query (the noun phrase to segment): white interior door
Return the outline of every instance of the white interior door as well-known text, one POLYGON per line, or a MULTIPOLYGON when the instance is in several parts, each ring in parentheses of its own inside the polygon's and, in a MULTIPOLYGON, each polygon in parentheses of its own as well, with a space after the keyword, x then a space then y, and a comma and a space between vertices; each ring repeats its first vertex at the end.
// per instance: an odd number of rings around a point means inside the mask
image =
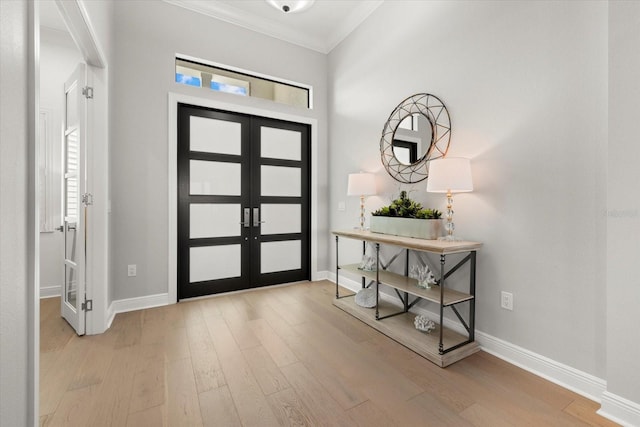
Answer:
POLYGON ((85 334, 85 312, 82 307, 85 300, 85 283, 86 207, 82 200, 86 190, 86 99, 82 92, 86 82, 86 65, 80 63, 65 83, 64 149, 63 185, 64 203, 63 213, 64 219, 63 225, 64 239, 64 278, 61 302, 61 314, 80 336, 85 334))

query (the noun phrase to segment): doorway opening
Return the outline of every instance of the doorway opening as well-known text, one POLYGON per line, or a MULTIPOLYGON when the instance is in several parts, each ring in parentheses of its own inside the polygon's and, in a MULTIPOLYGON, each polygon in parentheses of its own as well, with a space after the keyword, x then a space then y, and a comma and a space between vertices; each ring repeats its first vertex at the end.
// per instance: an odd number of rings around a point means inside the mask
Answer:
POLYGON ((318 236, 320 231, 318 225, 318 138, 318 123, 317 119, 295 113, 290 113, 222 100, 202 98, 189 95, 170 92, 168 96, 168 163, 169 173, 167 214, 168 212, 168 241, 167 264, 168 268, 167 283, 167 294, 158 295, 169 304, 178 302, 178 173, 178 105, 183 104, 203 108, 279 120, 307 125, 309 130, 309 155, 310 207, 309 244, 310 257, 309 262, 309 280, 314 281, 322 278, 322 273, 318 271, 318 236))
MULTIPOLYGON (((81 339, 75 335, 103 333, 106 328, 108 230, 105 210, 89 205, 106 206, 108 134, 108 97, 107 62, 91 24, 87 11, 81 2, 56 0, 51 2, 34 2, 31 10, 34 27, 34 73, 41 78, 34 83, 34 111, 42 120, 35 133, 35 142, 50 158, 50 162, 35 170, 37 191, 43 191, 38 200, 46 200, 42 227, 35 237, 35 247, 39 249, 34 267, 40 270, 39 278, 35 281, 34 316, 35 331, 34 360, 34 413, 45 417, 53 411, 63 396, 59 393, 51 393, 50 385, 66 389, 73 377, 63 378, 59 376, 66 362, 55 357, 61 348, 81 339), (83 326, 62 320, 65 302, 75 318, 87 321, 83 326), (72 98, 90 106, 88 115, 78 109, 79 102, 71 105, 72 98), (79 148, 85 135, 90 139, 90 145, 84 152, 79 148), (78 287, 85 276, 91 285, 84 291, 78 287), (83 158, 90 159, 91 170, 82 170, 83 158), (92 219, 85 230, 81 224, 90 214, 92 219), (69 79, 76 74, 88 79, 69 79), (89 268, 80 268, 80 262, 85 263, 89 268), (91 187, 83 186, 91 180, 91 187), (88 242, 84 248, 79 245, 88 242)), ((41 201, 36 207, 36 219, 40 215, 41 201)))
POLYGON ((310 125, 188 105, 178 104, 177 178, 178 182, 177 277, 179 299, 310 279, 310 226, 311 222, 310 125))

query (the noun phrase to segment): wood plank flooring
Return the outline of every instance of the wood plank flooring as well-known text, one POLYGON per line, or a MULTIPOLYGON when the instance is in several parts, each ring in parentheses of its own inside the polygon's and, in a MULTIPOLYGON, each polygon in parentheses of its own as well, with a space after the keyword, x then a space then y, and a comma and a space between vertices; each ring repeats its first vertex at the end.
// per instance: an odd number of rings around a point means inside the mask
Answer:
POLYGON ((226 295, 117 315, 111 328, 103 335, 78 337, 60 316, 59 298, 41 299, 40 426, 316 426, 615 426, 595 413, 599 405, 481 351, 444 369, 438 367, 332 305, 334 285, 324 281, 226 295))

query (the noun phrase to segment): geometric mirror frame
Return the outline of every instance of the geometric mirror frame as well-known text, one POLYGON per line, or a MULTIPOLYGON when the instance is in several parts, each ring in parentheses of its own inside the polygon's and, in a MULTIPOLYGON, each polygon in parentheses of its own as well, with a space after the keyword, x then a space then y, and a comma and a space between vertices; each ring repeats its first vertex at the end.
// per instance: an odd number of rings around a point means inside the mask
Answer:
POLYGON ((406 98, 393 110, 384 126, 380 143, 381 160, 388 173, 397 181, 403 183, 415 183, 425 180, 428 176, 428 161, 446 156, 449 147, 451 134, 451 123, 449 113, 443 102, 433 94, 419 93, 406 98), (404 163, 397 158, 394 152, 394 142, 396 133, 402 121, 417 114, 425 116, 431 127, 431 137, 424 154, 411 164, 404 163))

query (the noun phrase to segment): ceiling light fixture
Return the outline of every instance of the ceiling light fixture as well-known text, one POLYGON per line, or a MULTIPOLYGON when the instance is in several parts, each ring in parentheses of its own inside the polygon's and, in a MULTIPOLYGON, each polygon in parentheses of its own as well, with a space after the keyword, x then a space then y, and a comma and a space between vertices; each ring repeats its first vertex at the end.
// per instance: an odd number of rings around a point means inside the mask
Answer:
POLYGON ((301 12, 311 7, 315 0, 265 0, 268 4, 282 12, 287 13, 292 13, 301 12))

